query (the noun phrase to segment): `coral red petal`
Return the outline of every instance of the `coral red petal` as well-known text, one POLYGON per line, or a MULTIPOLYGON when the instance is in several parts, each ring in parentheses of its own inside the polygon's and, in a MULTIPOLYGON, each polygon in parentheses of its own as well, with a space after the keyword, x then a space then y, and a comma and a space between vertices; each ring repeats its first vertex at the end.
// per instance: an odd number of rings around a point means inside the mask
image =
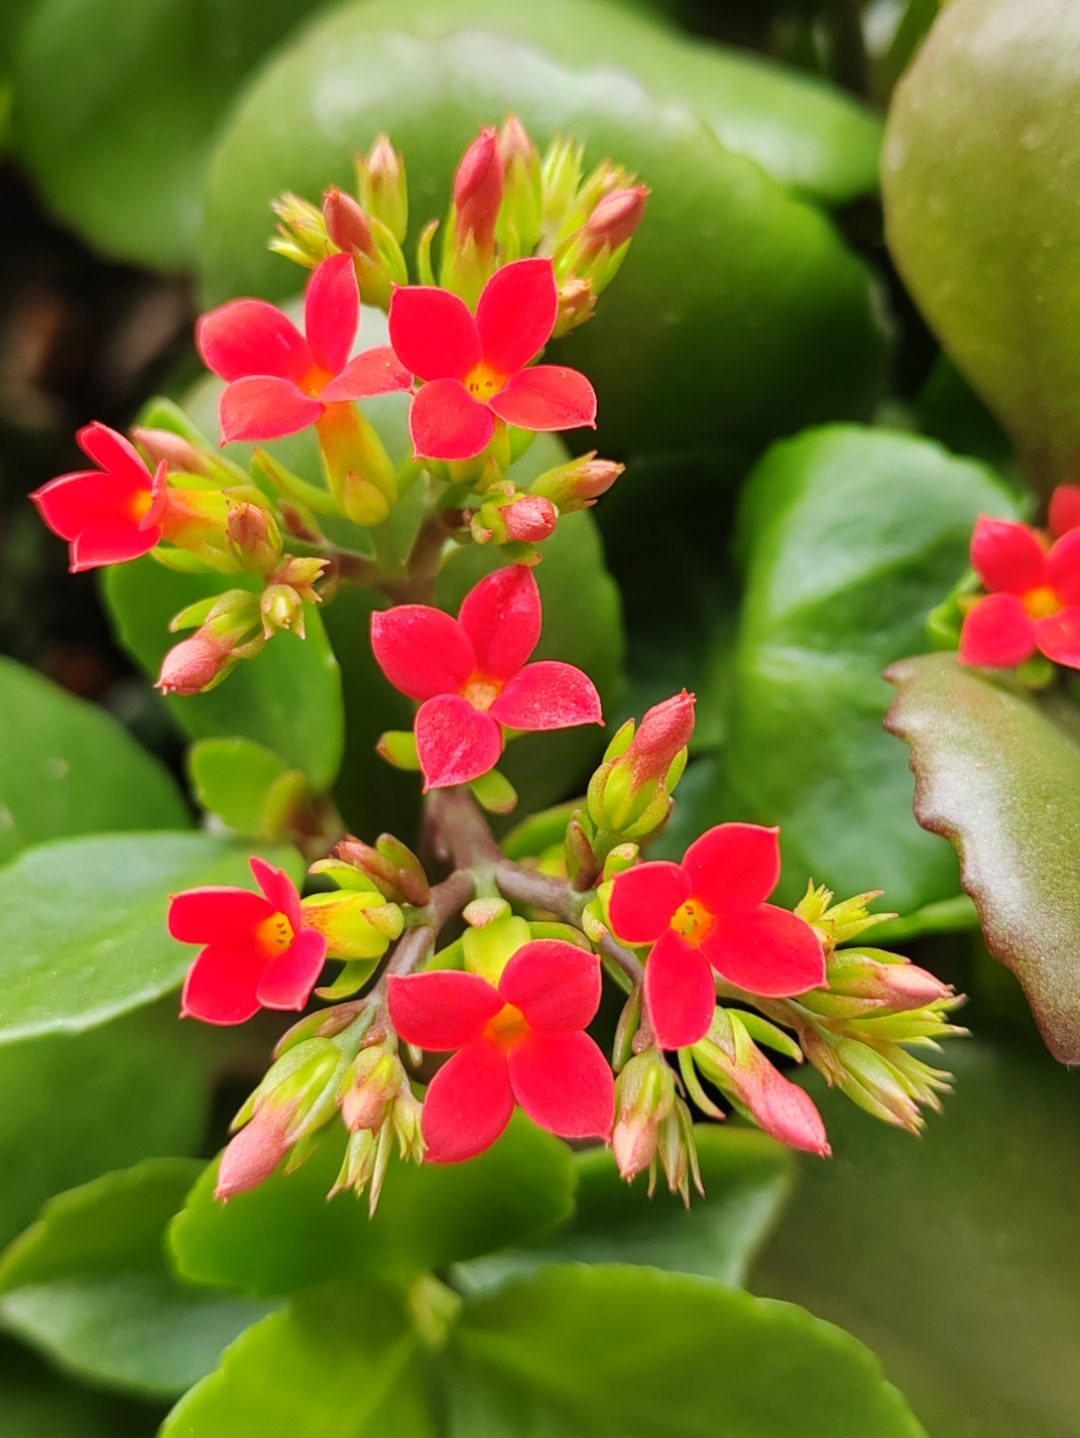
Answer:
POLYGON ((80 447, 102 469, 126 480, 132 487, 147 488, 150 478, 150 471, 136 449, 125 436, 105 425, 95 421, 79 430, 76 437, 80 447))
POLYGON ((592 723, 603 724, 602 708, 600 698, 590 678, 574 666, 556 661, 543 661, 523 667, 507 684, 490 709, 491 716, 511 728, 532 731, 541 731, 592 723))
POLYGON ((409 389, 413 379, 412 374, 405 369, 390 346, 382 346, 363 352, 348 363, 337 377, 324 388, 320 397, 325 403, 356 400, 409 389))
POLYGON ((529 659, 539 640, 542 626, 542 608, 539 590, 531 567, 515 564, 498 570, 479 582, 466 597, 459 612, 459 622, 473 644, 479 669, 489 677, 505 680, 515 675, 529 659))
POLYGON ((422 1130, 428 1147, 427 1160, 436 1163, 453 1163, 473 1158, 493 1145, 505 1130, 513 1113, 515 1102, 503 1051, 490 1042, 482 1039, 466 1046, 441 1068, 428 1088, 423 1107, 422 1130))
POLYGON ((478 303, 476 319, 485 361, 502 375, 512 376, 537 356, 550 339, 558 314, 558 292, 552 260, 544 256, 513 261, 499 269, 487 284, 478 303))
POLYGON ((502 1009, 505 1001, 490 982, 476 974, 453 970, 436 970, 427 973, 389 977, 388 998, 391 1021, 398 1035, 407 1042, 429 1052, 440 1052, 461 1048, 479 1038, 488 1022, 502 1009))
POLYGON ((298 890, 287 873, 257 856, 253 856, 249 861, 249 865, 256 880, 274 911, 284 913, 297 932, 301 926, 301 910, 298 890))
POLYGON ((92 524, 108 519, 123 523, 133 529, 138 529, 139 521, 135 516, 136 503, 148 495, 151 487, 145 474, 139 484, 97 470, 71 473, 58 477, 31 494, 46 524, 63 539, 72 540, 92 524))
POLYGON ((1042 653, 1055 662, 1076 669, 1080 669, 1080 606, 1071 606, 1048 618, 1034 622, 1034 631, 1036 642, 1042 653))
POLYGON ((993 519, 984 515, 979 517, 971 543, 971 561, 987 588, 993 591, 1021 594, 1047 583, 1046 554, 1035 532, 1027 526, 1016 522, 993 519))
POLYGON ((502 731, 490 715, 477 710, 465 699, 455 695, 441 695, 428 700, 421 707, 415 720, 415 732, 419 759, 425 782, 424 791, 470 782, 489 772, 498 763, 503 747, 502 731))
POLYGON ((690 880, 682 866, 668 861, 650 861, 625 871, 615 878, 609 908, 612 927, 617 937, 625 943, 633 945, 655 942, 667 929, 676 910, 691 896, 690 880))
POLYGON ((307 288, 305 302, 305 329, 307 341, 318 365, 336 376, 344 369, 356 339, 360 323, 360 298, 352 257, 346 254, 339 254, 326 259, 315 269, 307 288))
POLYGON ((755 912, 738 916, 717 926, 702 943, 702 952, 723 978, 753 994, 768 997, 790 997, 824 984, 826 979, 825 959, 820 941, 811 926, 792 912, 764 903, 755 912))
POLYGON ((186 943, 205 943, 242 934, 251 934, 257 926, 273 915, 274 908, 264 897, 248 890, 229 886, 207 886, 186 891, 172 897, 168 918, 169 933, 175 938, 186 943))
POLYGON ((669 928, 663 933, 647 959, 644 987, 645 1007, 658 1047, 665 1049, 678 1049, 695 1043, 705 1036, 712 1022, 716 1005, 715 983, 710 965, 700 950, 688 944, 669 928))
POLYGON ((252 375, 270 375, 303 383, 314 366, 314 358, 310 347, 295 325, 277 308, 261 300, 240 298, 202 316, 196 327, 196 344, 206 365, 223 379, 233 381, 252 375))
POLYGON ((1047 569, 1049 582, 1063 604, 1068 605, 1080 604, 1080 530, 1074 529, 1061 537, 1052 547, 1047 557, 1047 569))
POLYGON ((197 958, 185 981, 181 1002, 181 1013, 212 1024, 225 1025, 243 1023, 260 1010, 257 988, 266 965, 266 952, 253 937, 234 936, 211 943, 197 958))
POLYGON ((736 914, 757 908, 773 892, 780 878, 781 866, 778 829, 743 823, 726 823, 708 830, 687 851, 682 864, 690 878, 693 897, 700 900, 712 914, 736 914))
POLYGON ((158 525, 144 530, 128 521, 105 520, 90 525, 72 542, 70 570, 77 572, 131 560, 146 554, 161 540, 162 532, 158 525))
POLYGON ((499 991, 505 1001, 520 1009, 531 1028, 544 1033, 566 1033, 584 1029, 594 1018, 600 1004, 602 985, 600 961, 596 955, 572 943, 559 940, 537 940, 526 944, 510 958, 499 984, 499 991))
POLYGON ((1049 508, 1049 526, 1052 534, 1059 537, 1071 530, 1080 527, 1080 485, 1066 485, 1058 485, 1051 498, 1049 508))
POLYGON ((457 379, 440 379, 424 385, 414 399, 409 416, 410 433, 416 457, 448 461, 466 460, 477 456, 488 446, 494 433, 495 421, 489 408, 473 399, 463 384, 457 379))
POLYGON ((791 1147, 825 1156, 831 1153, 823 1120, 809 1095, 800 1087, 786 1079, 756 1047, 751 1053, 739 1052, 740 1097, 764 1131, 791 1147))
POLYGON ((996 593, 984 597, 977 602, 965 617, 961 634, 959 658, 963 664, 1002 668, 1012 668, 1030 658, 1036 649, 1035 627, 1016 595, 996 593))
POLYGON ((286 950, 275 956, 267 966, 257 987, 257 998, 262 1006, 276 1010, 300 1010, 305 1006, 326 962, 327 942, 325 935, 311 929, 298 932, 295 942, 286 950))
POLYGON ((510 1081, 517 1101, 533 1121, 546 1130, 566 1139, 609 1138, 614 1115, 614 1082, 611 1068, 597 1044, 585 1033, 546 1034, 534 1032, 508 1053, 507 1064, 510 1081))
POLYGON ((426 286, 405 286, 394 290, 389 311, 389 332, 391 344, 404 367, 424 380, 454 379, 461 380, 481 361, 483 352, 476 322, 464 301, 458 296, 444 289, 426 286))
POLYGON ((223 442, 246 441, 268 441, 282 438, 307 428, 322 416, 326 406, 307 395, 291 380, 269 376, 254 376, 231 382, 222 393, 219 404, 219 413, 223 442))
POLYGON ((421 605, 402 605, 372 615, 371 635, 373 651, 379 664, 392 684, 411 698, 425 700, 440 694, 457 693, 476 669, 476 656, 472 643, 459 623, 441 610, 421 605))
POLYGON ((489 403, 491 410, 509 424, 535 431, 560 431, 595 426, 597 403, 595 392, 587 377, 575 370, 551 365, 539 365, 519 372, 489 403))

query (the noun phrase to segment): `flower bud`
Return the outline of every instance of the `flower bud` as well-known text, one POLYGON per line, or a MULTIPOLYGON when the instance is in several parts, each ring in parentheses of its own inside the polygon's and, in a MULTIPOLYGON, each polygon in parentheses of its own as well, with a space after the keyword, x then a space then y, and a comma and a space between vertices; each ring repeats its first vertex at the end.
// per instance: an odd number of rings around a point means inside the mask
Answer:
POLYGON ((268 640, 280 631, 287 630, 296 634, 301 638, 306 638, 305 612, 302 598, 291 586, 280 584, 269 584, 263 592, 260 602, 264 638, 268 640))
MULTIPOLYGON (((377 888, 381 894, 396 903, 406 903, 423 908, 430 902, 430 886, 425 872, 418 858, 408 847, 391 835, 382 834, 373 848, 351 835, 337 844, 332 852, 336 860, 351 867, 377 888)), ((313 871, 320 869, 323 865, 315 865, 313 871)), ((345 882, 335 874, 339 883, 345 882)))
POLYGON ((211 478, 215 472, 211 456, 182 435, 166 429, 136 427, 131 430, 133 438, 148 458, 153 467, 165 460, 170 471, 211 478))
POLYGON ((496 224, 504 193, 504 169, 497 131, 491 127, 484 128, 463 157, 454 180, 453 196, 456 213, 456 235, 460 243, 471 235, 480 254, 486 254, 494 245, 496 224))
POLYGON ((391 1116, 394 1130, 398 1137, 400 1158, 404 1160, 410 1159, 417 1163, 423 1162, 427 1146, 422 1134, 422 1104, 411 1091, 406 1081, 400 1088, 395 1098, 391 1116))
POLYGON ((552 335, 555 339, 561 338, 589 320, 596 310, 597 296, 591 280, 572 276, 559 284, 557 316, 552 335))
POLYGON ((252 1119, 228 1144, 222 1156, 214 1196, 222 1201, 258 1186, 276 1170, 291 1146, 286 1136, 291 1117, 290 1106, 263 1105, 252 1119))
POLYGON ((543 196, 540 157, 535 145, 517 116, 510 115, 504 125, 500 137, 500 149, 504 171, 504 199, 499 221, 500 237, 505 245, 518 256, 530 255, 540 240, 543 196))
POLYGON ((626 752, 615 764, 632 772, 634 783, 639 786, 658 779, 665 779, 680 753, 689 743, 695 724, 695 696, 684 689, 680 694, 666 700, 647 711, 626 752))
POLYGON ((394 149, 385 133, 376 139, 366 159, 357 158, 356 165, 360 203, 368 213, 383 223, 399 244, 404 244, 408 227, 408 190, 403 156, 394 149))
POLYGON ((555 258, 557 280, 561 283, 573 277, 590 281, 594 294, 599 295, 612 280, 620 267, 631 239, 641 221, 650 191, 645 185, 614 189, 602 196, 582 226, 560 245, 555 258))
POLYGON ((333 185, 324 193, 322 210, 329 239, 341 250, 347 253, 358 251, 373 259, 378 256, 369 219, 357 201, 333 185))
POLYGON ((616 1079, 616 1118, 612 1141, 613 1149, 622 1179, 630 1182, 637 1174, 655 1163, 658 1151, 660 1126, 672 1111, 676 1096, 674 1074, 660 1054, 653 1048, 631 1059, 616 1079))
POLYGON ((328 236, 325 221, 318 208, 306 200, 290 192, 285 192, 270 204, 279 219, 278 235, 269 242, 270 249, 308 268, 315 268, 334 252, 334 247, 328 236))
POLYGON ((328 943, 328 956, 337 959, 373 959, 383 956, 391 941, 399 937, 403 927, 403 917, 397 905, 381 903, 382 896, 376 893, 367 894, 344 889, 310 896, 301 901, 302 927, 324 934, 328 943))
POLYGON ((511 543, 539 543, 549 538, 557 526, 559 513, 552 501, 544 496, 529 494, 510 499, 497 492, 482 504, 472 522, 472 534, 477 543, 495 542, 500 545, 511 543))
POLYGON ((342 1099, 342 1116, 347 1128, 353 1132, 363 1129, 377 1130, 382 1124, 388 1109, 401 1087, 407 1084, 405 1072, 397 1055, 375 1046, 361 1051, 353 1063, 346 1078, 348 1086, 342 1099))
POLYGON ((590 780, 588 800, 590 816, 598 828, 642 842, 664 823, 670 811, 670 795, 682 773, 686 756, 686 746, 693 731, 695 697, 685 692, 649 710, 637 731, 630 720, 610 743, 604 762, 590 780))
MULTIPOLYGON (((258 624, 259 600, 246 590, 232 590, 218 597, 206 614, 204 621, 192 637, 174 646, 165 656, 156 686, 166 693, 192 694, 203 692, 221 682, 240 659, 257 653, 263 641, 260 635, 243 644, 244 639, 258 624)), ((173 630, 187 626, 190 611, 185 611, 171 622, 173 630)))
POLYGON ((894 1011, 914 1010, 955 997, 954 989, 906 959, 876 951, 841 949, 831 954, 828 965, 828 990, 830 994, 871 1000, 894 1011))
POLYGON ((245 569, 265 577, 271 573, 280 561, 283 546, 280 531, 271 513, 263 507, 246 502, 233 505, 230 509, 227 522, 227 539, 230 549, 245 569))
POLYGON ((585 145, 578 145, 571 139, 556 135, 544 158, 541 171, 542 197, 542 221, 544 248, 548 250, 552 247, 576 198, 581 179, 585 145))
POLYGON ((563 514, 590 507, 599 496, 607 492, 624 471, 625 466, 615 462, 596 458, 594 451, 583 457, 566 463, 539 476, 530 487, 529 494, 543 496, 552 501, 563 514))
POLYGON ((673 1109, 659 1125, 658 1154, 670 1191, 681 1195, 686 1206, 690 1205, 689 1184, 692 1175, 697 1191, 704 1196, 704 1188, 701 1179, 693 1124, 689 1109, 681 1098, 676 1098, 673 1109))
POLYGON ((1080 485, 1070 484, 1062 484, 1056 488, 1051 498, 1049 508, 1049 527, 1053 537, 1058 538, 1073 529, 1080 527, 1080 485))

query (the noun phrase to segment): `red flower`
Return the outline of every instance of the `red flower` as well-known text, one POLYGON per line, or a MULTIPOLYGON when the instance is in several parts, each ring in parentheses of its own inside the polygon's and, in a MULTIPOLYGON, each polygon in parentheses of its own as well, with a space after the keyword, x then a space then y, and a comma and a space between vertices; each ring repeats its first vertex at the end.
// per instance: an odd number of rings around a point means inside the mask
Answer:
POLYGON ((305 307, 305 337, 276 307, 257 299, 235 300, 201 317, 196 330, 197 345, 207 367, 229 382, 219 401, 223 441, 269 441, 295 433, 317 422, 331 405, 410 388, 412 376, 403 369, 390 347, 373 348, 349 359, 360 325, 360 299, 352 258, 344 254, 328 258, 315 270, 307 288, 305 307))
POLYGON ((426 790, 469 782, 488 772, 498 762, 503 746, 503 725, 519 730, 540 731, 603 722, 599 696, 589 677, 570 664, 552 661, 526 664, 540 638, 543 612, 537 583, 529 567, 514 564, 487 576, 465 597, 457 620, 429 606, 405 605, 372 615, 372 644, 376 659, 393 685, 409 696, 423 702, 416 718, 416 740, 426 790))
POLYGON ((475 320, 464 301, 450 291, 428 286, 406 286, 395 291, 389 313, 390 337, 399 362, 425 381, 410 409, 410 430, 417 457, 449 461, 470 459, 482 453, 493 437, 496 418, 532 431, 555 431, 595 425, 596 395, 589 381, 576 370, 547 365, 525 368, 550 340, 558 312, 558 292, 551 259, 537 257, 511 262, 496 272, 480 295, 475 320))
POLYGON ((1080 669, 1080 530, 1070 529, 1047 550, 1038 533, 1026 525, 980 516, 971 544, 971 562, 990 593, 976 602, 964 620, 959 659, 966 664, 1009 669, 1026 661, 1038 650, 1057 663, 1080 669))
POLYGON ((779 830, 731 822, 709 830, 688 849, 681 865, 664 861, 647 862, 624 872, 615 879, 609 913, 614 932, 628 944, 655 943, 647 962, 644 994, 648 1017, 660 1048, 676 1049, 698 1042, 709 1030, 715 1007, 714 969, 729 982, 755 995, 784 998, 825 983, 825 963, 821 944, 813 929, 795 914, 765 902, 780 878, 779 830))
POLYGON ((1072 529, 1080 527, 1080 486, 1064 484, 1056 488, 1050 500, 1048 518, 1050 532, 1056 539, 1072 529))
POLYGON ((253 1016, 262 1007, 281 1010, 303 1009, 325 963, 327 938, 316 930, 302 928, 299 894, 287 874, 254 856, 249 863, 265 897, 244 889, 220 886, 198 888, 173 896, 169 915, 169 932, 181 942, 206 944, 186 978, 182 996, 182 1014, 215 1024, 240 1024, 253 1016))
POLYGON ((424 1104, 422 1126, 431 1161, 447 1163, 469 1159, 489 1148, 505 1130, 517 1102, 538 1125, 564 1138, 610 1137, 614 1108, 614 1085, 611 1071, 598 1045, 583 1031, 598 1009, 601 993, 600 960, 575 945, 554 939, 527 942, 508 962, 497 987, 478 975, 450 970, 389 979, 390 1019, 401 1038, 428 1051, 459 1050, 432 1079, 424 1104))
POLYGON ((163 538, 162 518, 167 501, 167 464, 162 460, 153 474, 130 442, 121 434, 96 421, 77 432, 78 445, 101 469, 65 473, 31 494, 47 526, 71 544, 71 570, 75 572, 137 558, 151 551, 163 538))

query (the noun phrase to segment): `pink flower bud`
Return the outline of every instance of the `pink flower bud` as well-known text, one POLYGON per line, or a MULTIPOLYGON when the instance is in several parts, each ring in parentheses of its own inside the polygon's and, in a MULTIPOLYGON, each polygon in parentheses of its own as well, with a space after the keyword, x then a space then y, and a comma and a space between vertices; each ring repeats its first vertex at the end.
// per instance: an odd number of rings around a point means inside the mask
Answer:
POLYGON ((564 514, 592 505, 598 497, 607 492, 624 471, 625 466, 616 462, 597 458, 592 452, 581 459, 569 462, 540 476, 530 487, 530 494, 547 496, 564 514))
POLYGON ((377 258, 377 251, 368 217, 357 201, 336 187, 331 187, 325 192, 323 202, 323 213, 329 238, 341 250, 348 253, 358 250, 372 259, 377 258))
POLYGON ((461 161, 454 183, 454 202, 457 212, 457 235, 460 242, 471 234, 479 251, 483 253, 493 248, 496 224, 504 192, 504 170, 497 129, 487 126, 470 147, 461 161))
POLYGON ((164 460, 171 471, 208 477, 214 472, 210 457, 181 435, 169 430, 136 427, 130 433, 155 466, 164 460))
POLYGON ((292 1116, 292 1107, 267 1103, 260 1107, 253 1118, 229 1143, 222 1157, 214 1197, 224 1201, 237 1194, 254 1188, 270 1177, 284 1158, 290 1146, 286 1136, 292 1116))
POLYGON ((537 543, 550 537, 558 524, 558 512, 551 500, 542 496, 526 495, 517 499, 502 512, 508 540, 537 543))
POLYGON ((216 637, 203 626, 191 637, 175 645, 165 656, 156 686, 165 694, 193 695, 204 691, 217 682, 233 665, 231 640, 216 637))
POLYGON ((388 137, 384 133, 376 139, 366 159, 357 161, 357 169, 361 204, 385 225, 400 245, 405 241, 408 226, 408 196, 404 162, 401 154, 394 149, 388 137))
POLYGON ((681 693, 655 706, 646 713, 628 749, 620 762, 632 769, 635 784, 640 786, 654 779, 664 779, 676 757, 688 744, 693 733, 695 722, 695 696, 684 689, 681 693))
POLYGON ((372 1048, 361 1051, 353 1065, 354 1080, 342 1099, 342 1116, 347 1128, 354 1132, 364 1129, 376 1129, 381 1126, 388 1109, 406 1080, 404 1070, 396 1055, 387 1053, 380 1049, 372 1048))
POLYGON ((613 1152, 622 1178, 628 1182, 656 1161, 662 1124, 673 1110, 676 1096, 674 1074, 659 1054, 654 1049, 630 1060, 619 1076, 616 1087, 616 1119, 612 1139, 613 1152))
POLYGON ((269 511, 257 504, 241 503, 230 507, 227 523, 227 538, 230 549, 246 569, 265 577, 277 566, 282 554, 282 540, 278 527, 269 511))
POLYGON ((1080 527, 1080 485, 1064 484, 1056 488, 1051 499, 1049 509, 1049 525, 1052 535, 1057 538, 1071 530, 1080 527))
POLYGON ((814 1103, 803 1089, 784 1078, 754 1042, 735 1011, 727 1012, 734 1042, 734 1056, 708 1039, 694 1046, 695 1058, 703 1071, 740 1110, 755 1120, 764 1131, 791 1147, 825 1156, 831 1153, 822 1119, 814 1103))
POLYGON ((587 257, 597 254, 605 245, 612 254, 632 238, 643 217, 646 202, 651 192, 646 185, 638 185, 631 188, 616 189, 600 200, 584 227, 587 257))

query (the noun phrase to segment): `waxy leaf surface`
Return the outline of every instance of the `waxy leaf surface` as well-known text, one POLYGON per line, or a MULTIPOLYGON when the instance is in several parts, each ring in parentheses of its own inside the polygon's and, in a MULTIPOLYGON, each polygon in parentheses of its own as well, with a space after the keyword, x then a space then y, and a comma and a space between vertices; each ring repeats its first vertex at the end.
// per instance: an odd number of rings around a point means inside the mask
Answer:
POLYGON ((160 1408, 96 1392, 69 1381, 17 1343, 0 1340, 0 1431, 8 1438, 91 1438, 154 1438, 160 1419, 160 1408))

